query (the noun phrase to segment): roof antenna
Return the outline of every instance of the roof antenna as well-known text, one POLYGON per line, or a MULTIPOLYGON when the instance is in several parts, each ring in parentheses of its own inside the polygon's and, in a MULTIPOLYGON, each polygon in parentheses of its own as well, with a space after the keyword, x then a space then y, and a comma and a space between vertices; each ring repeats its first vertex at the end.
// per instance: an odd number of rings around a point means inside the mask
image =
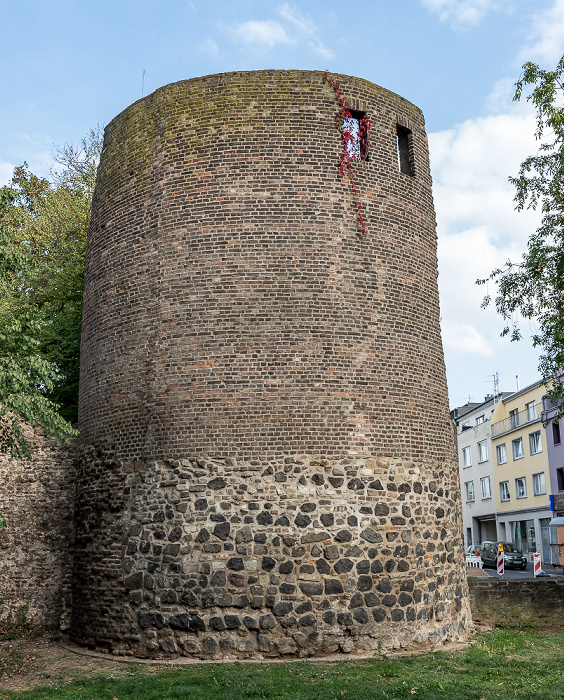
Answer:
POLYGON ((497 371, 493 374, 494 396, 494 407, 496 406, 499 392, 499 380, 498 373, 497 371))
POLYGON ((142 75, 142 98, 144 95, 144 86, 145 72, 146 72, 144 68, 142 75))

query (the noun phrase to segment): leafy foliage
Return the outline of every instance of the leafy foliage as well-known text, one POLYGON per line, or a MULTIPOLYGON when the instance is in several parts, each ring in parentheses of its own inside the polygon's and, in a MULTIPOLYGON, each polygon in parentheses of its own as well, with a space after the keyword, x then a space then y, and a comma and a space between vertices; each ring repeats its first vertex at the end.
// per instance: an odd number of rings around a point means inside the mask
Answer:
POLYGON ((355 206, 357 210, 361 236, 365 236, 367 232, 366 222, 355 181, 356 172, 355 161, 365 159, 369 143, 371 131, 371 123, 366 113, 358 122, 352 115, 349 104, 342 92, 341 84, 326 72, 324 76, 324 82, 328 83, 334 90, 339 107, 335 116, 337 127, 342 136, 343 148, 340 158, 339 168, 343 179, 348 178, 353 194, 355 206))
POLYGON ((79 147, 67 146, 56 151, 55 158, 58 167, 52 171, 50 180, 31 174, 26 164, 15 169, 10 185, 0 189, 0 452, 9 452, 14 456, 30 456, 23 435, 23 423, 40 424, 47 433, 62 436, 76 433, 69 424, 77 418, 80 340, 85 246, 97 166, 101 145, 101 132, 93 129, 79 147))
MULTIPOLYGON (((509 335, 513 341, 523 337, 516 319, 517 315, 536 322, 537 329, 532 338, 534 346, 540 348, 539 369, 545 384, 558 377, 564 365, 564 110, 562 106, 564 62, 563 56, 555 70, 547 71, 530 62, 523 65, 523 72, 516 84, 514 100, 521 100, 525 89, 533 87, 526 98, 536 109, 536 138, 540 140, 547 136, 547 140, 541 143, 537 154, 530 156, 521 164, 518 176, 508 178, 516 189, 515 200, 518 210, 540 207, 543 215, 540 227, 529 238, 526 251, 519 263, 508 262, 502 267, 493 271, 488 279, 497 282, 496 308, 506 322, 501 336, 509 335)), ((549 392, 554 402, 559 404, 564 398, 564 385, 555 381, 550 387, 549 392)), ((481 305, 486 306, 492 301, 488 294, 481 305)), ((488 280, 478 280, 477 284, 483 284, 488 280)))

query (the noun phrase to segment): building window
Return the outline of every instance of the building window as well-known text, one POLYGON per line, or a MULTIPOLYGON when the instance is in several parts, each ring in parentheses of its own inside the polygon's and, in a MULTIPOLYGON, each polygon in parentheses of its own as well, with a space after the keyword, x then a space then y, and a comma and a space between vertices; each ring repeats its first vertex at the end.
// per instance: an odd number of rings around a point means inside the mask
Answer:
POLYGON ((491 498, 491 484, 490 477, 481 478, 481 485, 482 499, 487 499, 491 498))
POLYGON ((529 434, 529 439, 530 453, 531 455, 536 454, 542 452, 541 435, 540 431, 536 431, 536 432, 529 434))
POLYGON ((412 158, 410 153, 412 144, 412 132, 408 129, 398 124, 396 132, 397 136, 396 141, 398 164, 399 171, 404 174, 413 176, 412 158))
POLYGON ((478 425, 485 422, 485 415, 483 414, 477 417, 476 418, 476 425, 478 425))
POLYGON ((545 476, 544 472, 540 472, 542 473, 533 474, 532 478, 533 480, 533 491, 535 496, 540 495, 545 495, 546 493, 545 476))
POLYGON ((558 491, 564 491, 564 468, 558 468, 557 470, 556 468, 557 483, 558 491))
POLYGON ((474 501, 475 499, 474 488, 474 481, 470 481, 465 483, 466 495, 466 499, 469 503, 469 501, 474 501))
POLYGON ((510 419, 510 423, 511 429, 517 428, 519 425, 519 418, 518 411, 519 410, 515 409, 511 411, 510 411, 509 415, 510 419))
POLYGON ((527 418, 527 422, 531 422, 537 419, 536 405, 534 401, 527 404, 526 403, 527 418))
POLYGON ((518 499, 527 498, 526 481, 525 477, 515 478, 516 494, 516 498, 518 499))
POLYGON ((348 157, 354 160, 368 160, 368 152, 367 148, 368 140, 368 124, 366 114, 360 111, 350 110, 350 117, 346 117, 343 121, 343 130, 345 145, 345 150, 348 157))
POLYGON ((561 443, 560 428, 559 422, 557 421, 552 423, 553 440, 553 444, 556 445, 561 443))
POLYGON ((507 463, 507 457, 506 446, 504 442, 503 444, 497 445, 496 448, 497 463, 498 465, 507 463))
POLYGON ((461 431, 464 431, 470 429, 471 426, 470 425, 469 421, 465 421, 461 426, 461 431))
POLYGON ((488 460, 488 447, 487 440, 483 440, 485 441, 478 442, 478 459, 479 463, 483 462, 488 460))
POLYGON ((503 501, 509 501, 510 499, 510 495, 509 482, 507 481, 502 481, 504 482, 500 482, 500 500, 503 501))
POLYGON ((524 457, 523 446, 523 440, 521 437, 512 441, 512 451, 514 460, 520 459, 524 457))
POLYGON ((462 450, 463 458, 463 466, 464 468, 469 467, 472 465, 471 454, 471 449, 469 445, 468 447, 464 447, 462 450))

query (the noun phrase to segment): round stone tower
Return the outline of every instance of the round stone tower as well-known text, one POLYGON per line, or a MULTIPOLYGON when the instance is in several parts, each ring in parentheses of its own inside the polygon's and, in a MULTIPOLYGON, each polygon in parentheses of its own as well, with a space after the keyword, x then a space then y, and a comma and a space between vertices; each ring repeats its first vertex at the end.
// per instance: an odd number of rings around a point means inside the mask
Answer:
POLYGON ((80 441, 73 593, 73 636, 82 644, 140 656, 185 655, 208 657, 301 656, 436 644, 465 638, 470 621, 462 548, 457 462, 449 416, 439 322, 435 223, 424 121, 420 110, 402 98, 365 80, 334 75, 356 121, 366 115, 372 124, 367 146, 358 147, 354 181, 367 232, 363 237, 349 172, 339 172, 343 143, 336 91, 322 72, 271 70, 214 75, 168 85, 130 106, 106 127, 87 250, 80 389, 80 441))

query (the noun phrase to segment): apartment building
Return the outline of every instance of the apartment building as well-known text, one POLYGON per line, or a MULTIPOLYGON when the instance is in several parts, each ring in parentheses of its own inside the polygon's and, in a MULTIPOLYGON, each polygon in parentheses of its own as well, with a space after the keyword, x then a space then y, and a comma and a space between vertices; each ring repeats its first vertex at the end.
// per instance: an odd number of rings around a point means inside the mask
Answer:
POLYGON ((460 481, 461 485, 463 524, 465 547, 490 539, 497 539, 497 494, 494 484, 494 467, 491 446, 491 416, 498 404, 504 396, 510 396, 510 391, 496 396, 486 396, 482 403, 469 403, 451 411, 451 417, 457 428, 457 435, 460 481))
POLYGON ((497 539, 514 542, 532 561, 532 554, 537 551, 541 553, 543 563, 550 564, 550 553, 548 533, 548 525, 552 516, 550 505, 550 477, 546 433, 543 427, 543 397, 546 393, 546 386, 540 381, 502 398, 491 415, 491 447, 497 504, 497 539))

